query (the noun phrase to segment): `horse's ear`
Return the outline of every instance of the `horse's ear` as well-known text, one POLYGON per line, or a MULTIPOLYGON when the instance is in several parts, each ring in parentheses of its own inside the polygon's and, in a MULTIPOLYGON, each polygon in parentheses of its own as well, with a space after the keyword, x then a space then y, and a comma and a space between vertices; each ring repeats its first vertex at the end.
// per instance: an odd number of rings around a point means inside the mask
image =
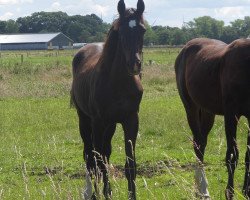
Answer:
POLYGON ((120 16, 124 16, 126 8, 125 5, 124 0, 120 0, 118 3, 118 4, 117 8, 120 15, 120 16))
POLYGON ((136 11, 138 16, 141 16, 143 13, 145 9, 145 5, 143 0, 138 0, 137 5, 137 10, 136 11))

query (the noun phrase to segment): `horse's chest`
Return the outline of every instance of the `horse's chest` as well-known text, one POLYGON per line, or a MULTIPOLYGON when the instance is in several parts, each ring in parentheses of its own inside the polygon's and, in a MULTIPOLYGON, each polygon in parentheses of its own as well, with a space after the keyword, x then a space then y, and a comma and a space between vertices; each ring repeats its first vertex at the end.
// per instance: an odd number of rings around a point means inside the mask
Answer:
POLYGON ((142 96, 142 91, 134 91, 131 93, 123 93, 122 91, 118 92, 113 91, 109 94, 102 97, 98 104, 99 112, 100 116, 109 120, 120 122, 121 121, 132 113, 136 112, 139 110, 139 106, 142 96))

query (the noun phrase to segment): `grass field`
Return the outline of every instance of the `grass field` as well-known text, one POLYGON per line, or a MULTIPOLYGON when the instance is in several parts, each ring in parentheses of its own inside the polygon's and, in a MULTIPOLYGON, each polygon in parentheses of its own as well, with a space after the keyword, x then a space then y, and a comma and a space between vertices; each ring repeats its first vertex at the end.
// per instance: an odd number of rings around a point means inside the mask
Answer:
MULTIPOLYGON (((0 62, 0 199, 80 199, 80 194, 84 184, 84 164, 82 154, 83 148, 78 129, 77 116, 75 110, 69 107, 69 93, 71 81, 71 61, 75 51, 52 51, 44 52, 36 51, 34 52, 7 52, 1 53, 0 62)), ((144 94, 140 110, 140 127, 136 150, 138 168, 137 185, 137 196, 139 200, 154 199, 158 200, 167 199, 195 199, 194 176, 195 157, 192 148, 191 133, 187 124, 183 107, 176 88, 173 65, 179 49, 144 49, 143 83, 144 94)), ((226 168, 224 162, 226 144, 222 117, 217 117, 215 124, 210 134, 205 159, 205 166, 209 183, 209 189, 212 199, 224 199, 224 190, 226 186, 227 177, 226 168)), ((110 177, 112 184, 114 200, 122 200, 127 198, 127 182, 123 173, 125 159, 123 135, 120 125, 117 130, 112 142, 113 150, 111 158, 110 177)), ((247 128, 246 121, 242 118, 238 130, 238 137, 240 152, 240 160, 235 176, 236 199, 244 199, 241 194, 244 170, 244 159, 246 147, 247 128)))

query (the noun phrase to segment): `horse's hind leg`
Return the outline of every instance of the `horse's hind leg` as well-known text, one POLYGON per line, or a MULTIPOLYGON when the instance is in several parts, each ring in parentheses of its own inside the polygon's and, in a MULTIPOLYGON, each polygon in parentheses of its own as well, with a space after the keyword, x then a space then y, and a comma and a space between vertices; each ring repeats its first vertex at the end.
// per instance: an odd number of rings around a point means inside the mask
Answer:
POLYGON ((209 198, 209 193, 207 187, 207 182, 205 174, 203 167, 204 154, 207 143, 207 137, 214 123, 214 117, 216 116, 203 110, 195 106, 191 107, 193 108, 186 109, 187 114, 188 122, 193 134, 193 145, 195 153, 197 158, 198 164, 195 171, 195 178, 197 187, 200 194, 206 198, 209 198))
POLYGON ((92 134, 91 125, 91 120, 89 117, 79 110, 78 109, 79 124, 80 134, 84 144, 84 152, 83 150, 84 159, 86 163, 86 186, 83 192, 83 198, 85 199, 89 199, 93 198, 92 189, 92 185, 91 180, 92 172, 94 168, 95 163, 94 162, 93 150, 91 134, 92 134))
POLYGON ((227 144, 226 159, 225 158, 227 168, 228 176, 228 180, 226 189, 225 194, 227 200, 231 200, 233 199, 234 191, 234 173, 238 162, 239 154, 238 148, 237 146, 236 135, 238 119, 240 119, 232 112, 228 112, 228 110, 230 110, 225 108, 226 111, 224 117, 225 124, 225 128, 227 144))
POLYGON ((250 118, 248 118, 248 133, 247 144, 247 148, 245 156, 245 175, 243 189, 243 193, 248 200, 250 197, 250 129, 249 131, 250 123, 250 118))

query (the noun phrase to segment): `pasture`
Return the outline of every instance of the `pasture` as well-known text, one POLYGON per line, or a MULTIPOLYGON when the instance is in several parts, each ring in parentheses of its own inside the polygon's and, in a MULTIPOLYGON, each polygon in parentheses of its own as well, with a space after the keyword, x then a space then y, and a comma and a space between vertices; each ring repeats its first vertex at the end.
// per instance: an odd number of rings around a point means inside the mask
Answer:
MULTIPOLYGON (((81 193, 84 183, 84 165, 82 152, 83 148, 78 129, 78 122, 76 111, 69 106, 69 93, 71 82, 71 63, 75 50, 59 51, 2 52, 0 56, 0 199, 80 199, 81 193)), ((179 49, 144 49, 143 83, 144 93, 140 111, 140 129, 136 146, 137 168, 138 173, 136 182, 137 188, 137 200, 153 199, 159 200, 164 199, 195 199, 194 174, 195 157, 192 146, 192 137, 186 119, 185 113, 176 88, 175 77, 173 66, 179 49)), ((227 178, 226 168, 224 163, 226 142, 222 117, 216 117, 215 124, 209 136, 205 159, 205 167, 209 184, 209 191, 212 199, 225 199, 224 194, 227 178)), ((113 192, 113 199, 123 200, 127 198, 127 185, 123 170, 125 160, 124 145, 122 129, 119 125, 112 141, 113 151, 111 157, 110 176, 113 192)), ((238 130, 238 141, 240 152, 240 159, 235 175, 235 199, 244 199, 241 193, 243 181, 247 132, 248 128, 245 119, 241 119, 238 130)))

